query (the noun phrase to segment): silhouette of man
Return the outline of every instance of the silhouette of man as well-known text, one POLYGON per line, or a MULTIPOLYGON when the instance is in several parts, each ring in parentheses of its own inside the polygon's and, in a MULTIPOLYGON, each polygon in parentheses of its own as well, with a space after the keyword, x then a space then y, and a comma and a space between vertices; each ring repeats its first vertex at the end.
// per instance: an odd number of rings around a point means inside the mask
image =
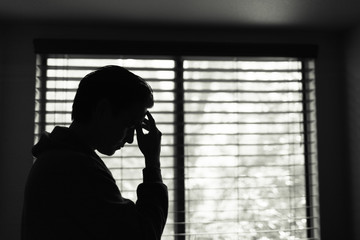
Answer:
POLYGON ((25 192, 22 226, 22 240, 83 240, 96 239, 107 240, 144 239, 155 240, 160 239, 167 219, 168 203, 167 187, 162 183, 160 167, 160 152, 161 132, 157 129, 154 119, 147 109, 152 107, 154 103, 152 91, 149 85, 141 78, 120 66, 105 66, 85 76, 80 83, 73 104, 72 117, 73 121, 69 128, 61 127, 55 127, 52 132, 43 134, 40 140, 33 148, 33 154, 36 159, 29 174, 25 192), (135 203, 122 197, 114 179, 108 169, 94 150, 106 155, 112 155, 127 143, 132 143, 135 130, 137 134, 138 145, 145 158, 145 167, 143 171, 143 182, 137 188, 138 199, 135 203))

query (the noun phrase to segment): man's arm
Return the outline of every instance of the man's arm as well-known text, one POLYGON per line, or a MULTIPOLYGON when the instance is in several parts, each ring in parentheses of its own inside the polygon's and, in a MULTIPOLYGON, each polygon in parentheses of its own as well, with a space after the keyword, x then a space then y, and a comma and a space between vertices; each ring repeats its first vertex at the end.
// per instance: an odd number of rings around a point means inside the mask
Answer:
POLYGON ((136 130, 137 132, 137 138, 139 147, 145 158, 145 167, 143 170, 143 183, 139 185, 137 192, 138 196, 138 200, 136 206, 141 214, 143 214, 147 222, 146 224, 151 228, 157 239, 160 239, 166 222, 168 211, 168 200, 167 187, 162 182, 160 163, 161 139, 162 133, 157 129, 155 121, 151 114, 148 111, 146 114, 148 118, 144 120, 141 126, 137 126, 136 130), (147 129, 148 133, 144 134, 143 129, 147 129))

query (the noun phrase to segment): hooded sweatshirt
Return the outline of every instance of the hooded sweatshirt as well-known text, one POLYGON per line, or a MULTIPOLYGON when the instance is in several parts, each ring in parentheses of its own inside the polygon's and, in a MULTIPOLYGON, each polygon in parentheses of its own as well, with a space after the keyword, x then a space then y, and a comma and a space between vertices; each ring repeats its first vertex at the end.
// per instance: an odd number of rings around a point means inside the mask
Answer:
POLYGON ((26 186, 22 222, 22 240, 92 240, 128 240, 160 240, 166 222, 168 209, 168 199, 167 188, 162 182, 160 169, 143 169, 143 182, 137 188, 138 199, 135 203, 127 199, 123 198, 111 173, 101 159, 93 150, 82 144, 68 128, 56 127, 51 134, 45 133, 33 148, 33 154, 36 159, 29 174, 26 186))

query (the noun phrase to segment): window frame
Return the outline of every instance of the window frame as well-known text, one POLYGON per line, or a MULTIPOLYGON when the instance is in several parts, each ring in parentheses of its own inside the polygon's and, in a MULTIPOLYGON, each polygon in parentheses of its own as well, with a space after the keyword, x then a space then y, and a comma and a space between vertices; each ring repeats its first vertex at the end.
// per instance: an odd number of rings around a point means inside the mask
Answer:
MULTIPOLYGON (((36 39, 34 42, 35 53, 40 55, 38 65, 42 66, 46 66, 46 59, 48 54, 82 54, 129 55, 172 56, 175 61, 175 100, 174 98, 176 116, 175 117, 175 159, 176 169, 174 178, 175 180, 175 197, 176 201, 175 210, 175 222, 186 222, 185 209, 185 158, 184 121, 184 86, 183 75, 182 56, 210 56, 227 57, 231 56, 236 57, 240 56, 249 57, 295 57, 301 60, 303 66, 302 71, 303 79, 306 79, 305 72, 307 66, 305 60, 309 58, 316 59, 317 55, 317 46, 310 44, 261 44, 245 43, 223 42, 171 42, 159 41, 155 42, 141 41, 95 40, 52 39, 36 39)), ((309 221, 307 221, 308 227, 307 233, 309 240, 318 237, 314 229, 319 228, 313 220, 313 216, 317 214, 312 211, 313 203, 312 184, 313 184, 310 154, 312 150, 309 144, 308 123, 310 120, 308 114, 303 114, 304 118, 304 143, 306 198, 306 210, 309 221)), ((186 228, 185 224, 176 224, 174 228, 176 240, 183 240, 186 236, 185 234, 186 228)), ((309 112, 308 95, 304 89, 308 89, 308 81, 302 81, 303 87, 303 112, 309 112)), ((46 101, 42 101, 40 108, 40 123, 45 123, 44 105, 46 101)), ((40 98, 45 100, 46 88, 45 83, 40 86, 42 96, 40 98)), ((45 124, 40 124, 39 132, 45 131, 45 124)), ((44 72, 45 67, 38 70, 44 72)), ((39 74, 43 77, 47 74, 39 74)))

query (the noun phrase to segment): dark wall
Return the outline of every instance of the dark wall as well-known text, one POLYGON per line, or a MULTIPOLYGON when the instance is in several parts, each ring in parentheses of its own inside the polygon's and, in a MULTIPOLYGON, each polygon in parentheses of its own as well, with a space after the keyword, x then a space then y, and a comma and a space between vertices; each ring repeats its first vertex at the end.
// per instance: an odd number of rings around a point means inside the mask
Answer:
POLYGON ((347 112, 348 124, 347 123, 348 141, 348 146, 349 162, 351 169, 349 175, 351 179, 351 198, 352 202, 351 207, 351 212, 356 213, 352 215, 352 227, 355 238, 353 239, 360 239, 360 231, 359 227, 360 219, 360 149, 360 27, 350 32, 347 36, 346 41, 345 56, 346 64, 345 66, 347 83, 346 86, 347 112))

